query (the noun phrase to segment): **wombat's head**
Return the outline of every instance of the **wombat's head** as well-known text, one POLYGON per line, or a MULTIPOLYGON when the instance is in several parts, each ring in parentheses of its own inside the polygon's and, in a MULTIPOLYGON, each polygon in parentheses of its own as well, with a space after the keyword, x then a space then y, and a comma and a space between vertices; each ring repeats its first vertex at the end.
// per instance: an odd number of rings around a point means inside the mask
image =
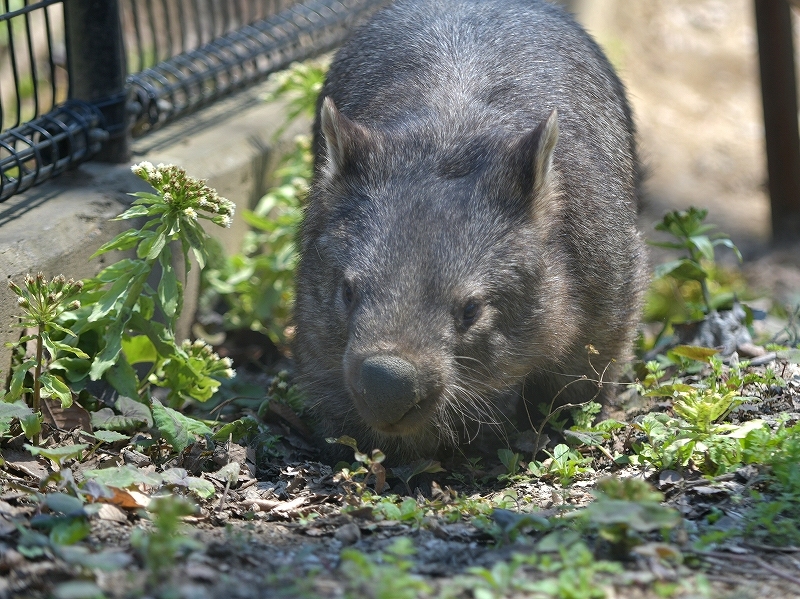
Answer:
POLYGON ((486 129, 468 131, 437 129, 422 122, 402 127, 370 129, 343 116, 328 97, 321 108, 320 125, 326 144, 325 161, 312 187, 303 227, 296 310, 297 338, 296 351, 307 392, 327 434, 350 435, 390 451, 429 455, 440 443, 454 443, 474 429, 469 423, 495 423, 502 418, 499 401, 513 395, 526 375, 540 364, 555 361, 570 341, 573 319, 559 252, 559 197, 554 155, 558 134, 556 111, 522 136, 486 129))

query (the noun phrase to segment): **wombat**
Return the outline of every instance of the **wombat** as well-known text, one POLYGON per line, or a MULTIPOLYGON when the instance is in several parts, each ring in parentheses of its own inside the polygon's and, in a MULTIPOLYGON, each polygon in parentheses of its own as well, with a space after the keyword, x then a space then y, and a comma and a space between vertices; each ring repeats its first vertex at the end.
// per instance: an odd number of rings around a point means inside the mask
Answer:
POLYGON ((355 436, 363 450, 379 447, 397 460, 432 456, 439 448, 467 444, 482 425, 497 425, 507 434, 530 427, 538 407, 605 399, 611 382, 634 337, 645 281, 645 250, 635 226, 639 180, 633 124, 624 89, 601 50, 572 18, 556 7, 538 0, 398 0, 357 31, 335 56, 322 91, 315 128, 315 172, 300 233, 300 261, 297 273, 295 350, 300 381, 324 436, 355 436), (522 400, 521 418, 515 420, 513 403, 522 400))

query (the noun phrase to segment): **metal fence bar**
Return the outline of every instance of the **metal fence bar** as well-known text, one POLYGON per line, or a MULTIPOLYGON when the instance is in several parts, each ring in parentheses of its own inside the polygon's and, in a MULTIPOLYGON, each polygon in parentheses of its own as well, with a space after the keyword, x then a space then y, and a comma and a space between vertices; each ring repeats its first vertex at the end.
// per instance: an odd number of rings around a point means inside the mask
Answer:
POLYGON ((139 72, 173 56, 193 50, 251 22, 269 17, 296 3, 291 0, 122 0, 123 21, 129 54, 129 73, 139 72))
POLYGON ((129 159, 128 117, 126 105, 127 93, 125 84, 126 66, 119 5, 118 0, 70 0, 64 4, 68 63, 70 76, 70 98, 90 103, 96 106, 103 115, 103 127, 110 134, 97 157, 101 160, 111 162, 123 162, 129 159))
POLYGON ((797 95, 796 85, 791 8, 786 0, 755 0, 756 24, 758 39, 767 159, 768 181, 771 206, 772 236, 775 242, 797 242, 800 238, 800 136, 798 132, 797 95))

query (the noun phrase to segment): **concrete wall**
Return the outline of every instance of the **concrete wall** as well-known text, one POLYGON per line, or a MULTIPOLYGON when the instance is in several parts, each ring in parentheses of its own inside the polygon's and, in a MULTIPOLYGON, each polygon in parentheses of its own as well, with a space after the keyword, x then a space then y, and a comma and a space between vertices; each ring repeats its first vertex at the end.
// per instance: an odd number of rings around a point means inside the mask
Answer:
MULTIPOLYGON (((103 244, 119 232, 130 227, 130 223, 109 221, 131 204, 130 192, 149 189, 146 184, 130 172, 130 164, 118 165, 91 162, 0 204, 0 327, 0 381, 4 381, 9 369, 10 351, 4 344, 19 338, 17 298, 6 286, 8 278, 20 283, 26 273, 42 272, 49 277, 59 274, 76 279, 89 277, 119 258, 111 253, 89 262, 89 257, 103 244)), ((236 252, 246 227, 241 218, 242 209, 252 207, 267 189, 275 158, 297 134, 310 132, 310 121, 297 121, 276 140, 275 132, 284 123, 285 109, 280 103, 266 104, 261 99, 267 88, 265 84, 226 100, 136 142, 131 164, 145 160, 154 163, 171 163, 185 168, 190 175, 204 179, 221 194, 237 204, 237 215, 230 230, 211 225, 206 229, 220 240, 228 252, 236 252)), ((186 301, 179 334, 186 337, 196 304, 197 272, 194 268, 187 285, 186 301)))

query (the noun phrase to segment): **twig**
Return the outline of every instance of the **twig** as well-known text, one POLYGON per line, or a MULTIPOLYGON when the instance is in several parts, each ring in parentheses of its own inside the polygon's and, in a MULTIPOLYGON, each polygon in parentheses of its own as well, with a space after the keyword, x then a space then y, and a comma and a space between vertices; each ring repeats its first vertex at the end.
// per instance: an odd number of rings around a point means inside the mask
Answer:
POLYGON ((749 360, 750 366, 758 366, 767 364, 777 359, 777 352, 770 352, 760 356, 756 357, 749 360))
POLYGON ((791 546, 783 547, 747 542, 743 543, 744 546, 758 550, 774 552, 779 553, 796 553, 800 552, 800 547, 791 546))
POLYGON ((715 551, 695 551, 696 555, 721 559, 752 563, 782 578, 800 586, 800 578, 793 575, 767 563, 757 556, 751 555, 745 555, 715 551))

